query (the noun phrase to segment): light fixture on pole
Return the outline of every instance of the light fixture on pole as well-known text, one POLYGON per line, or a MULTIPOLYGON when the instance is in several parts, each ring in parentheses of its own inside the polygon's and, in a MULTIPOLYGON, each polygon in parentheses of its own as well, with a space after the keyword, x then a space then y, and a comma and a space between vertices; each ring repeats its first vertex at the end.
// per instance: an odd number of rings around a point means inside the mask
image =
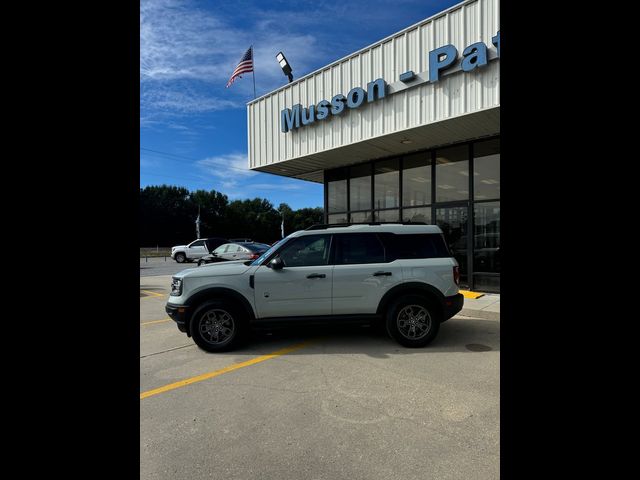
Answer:
POLYGON ((282 52, 279 52, 276 56, 276 58, 283 71, 286 76, 288 76, 289 82, 290 83, 293 81, 292 70, 286 58, 282 52))

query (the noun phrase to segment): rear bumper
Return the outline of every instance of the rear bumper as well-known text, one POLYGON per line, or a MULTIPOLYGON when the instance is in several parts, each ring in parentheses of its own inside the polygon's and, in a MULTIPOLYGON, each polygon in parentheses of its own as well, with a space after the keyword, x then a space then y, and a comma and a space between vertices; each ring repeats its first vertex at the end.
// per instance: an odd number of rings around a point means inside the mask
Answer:
POLYGON ((449 297, 445 297, 443 303, 443 322, 449 319, 455 315, 462 310, 464 302, 464 298, 462 294, 458 293, 458 294, 449 297))
POLYGON ((165 307, 165 310, 169 317, 175 321, 178 328, 181 332, 187 333, 188 336, 190 336, 187 326, 187 317, 188 307, 183 305, 174 305, 167 303, 165 307))

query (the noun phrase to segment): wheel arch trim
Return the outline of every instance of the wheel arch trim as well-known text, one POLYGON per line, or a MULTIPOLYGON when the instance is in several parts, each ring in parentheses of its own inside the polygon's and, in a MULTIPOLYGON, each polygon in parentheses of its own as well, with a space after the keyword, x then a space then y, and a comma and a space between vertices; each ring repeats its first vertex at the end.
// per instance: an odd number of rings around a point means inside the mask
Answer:
POLYGON ((429 284, 418 282, 407 282, 393 287, 387 292, 385 294, 380 301, 376 313, 379 315, 385 312, 390 304, 400 296, 412 294, 422 295, 434 300, 435 305, 440 311, 442 314, 445 295, 435 287, 429 284))
POLYGON ((185 320, 185 324, 189 334, 190 334, 192 315, 201 303, 211 300, 232 300, 243 308, 248 317, 248 321, 251 322, 255 319, 255 314, 253 308, 247 298, 238 292, 229 288, 223 287, 209 287, 196 292, 185 301, 185 305, 188 306, 189 316, 185 320))

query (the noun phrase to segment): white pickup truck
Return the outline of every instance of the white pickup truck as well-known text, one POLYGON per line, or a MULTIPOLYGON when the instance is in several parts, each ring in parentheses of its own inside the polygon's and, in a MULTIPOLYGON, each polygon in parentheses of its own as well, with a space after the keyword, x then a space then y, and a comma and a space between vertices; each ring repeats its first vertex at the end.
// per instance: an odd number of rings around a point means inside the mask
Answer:
POLYGON ((228 239, 212 237, 210 238, 198 239, 187 245, 183 245, 173 246, 171 249, 171 258, 175 260, 178 263, 183 263, 187 261, 195 261, 208 254, 216 248, 224 243, 228 243, 228 239))

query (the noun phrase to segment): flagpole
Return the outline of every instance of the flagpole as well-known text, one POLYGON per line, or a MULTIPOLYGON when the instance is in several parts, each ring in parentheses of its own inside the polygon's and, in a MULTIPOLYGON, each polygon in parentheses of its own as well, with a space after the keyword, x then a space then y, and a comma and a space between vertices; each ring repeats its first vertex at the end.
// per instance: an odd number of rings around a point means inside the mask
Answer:
POLYGON ((254 56, 253 45, 251 46, 252 52, 252 57, 253 67, 252 71, 253 79, 254 97, 255 100, 256 96, 255 77, 255 60, 254 56))

